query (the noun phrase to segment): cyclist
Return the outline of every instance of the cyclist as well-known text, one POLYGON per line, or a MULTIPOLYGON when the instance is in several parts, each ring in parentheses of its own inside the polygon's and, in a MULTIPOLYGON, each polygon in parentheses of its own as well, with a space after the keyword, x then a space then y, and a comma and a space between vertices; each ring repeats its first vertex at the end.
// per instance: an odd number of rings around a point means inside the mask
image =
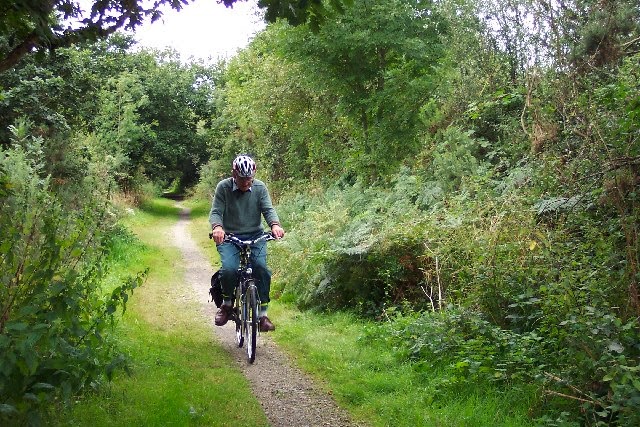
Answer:
MULTIPOLYGON (((255 179, 256 163, 249 155, 241 154, 232 161, 232 177, 224 179, 217 184, 209 219, 212 229, 212 237, 216 244, 221 260, 220 276, 223 293, 223 302, 215 317, 215 325, 224 326, 232 315, 233 292, 238 280, 239 252, 232 243, 224 242, 225 234, 230 233, 243 240, 253 239, 263 234, 262 216, 270 228, 275 238, 282 238, 285 233, 280 224, 278 216, 272 204, 267 187, 262 181, 255 179)), ((271 279, 271 272, 267 267, 266 259, 267 253, 266 242, 263 241, 252 247, 250 259, 252 265, 261 303, 259 310, 259 327, 261 332, 273 331, 275 327, 267 316, 271 279)))

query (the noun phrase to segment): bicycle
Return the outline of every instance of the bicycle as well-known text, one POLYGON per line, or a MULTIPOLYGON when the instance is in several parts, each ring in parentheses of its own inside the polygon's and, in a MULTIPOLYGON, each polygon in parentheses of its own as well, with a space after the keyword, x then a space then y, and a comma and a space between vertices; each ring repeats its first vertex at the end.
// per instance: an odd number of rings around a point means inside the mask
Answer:
MULTIPOLYGON (((262 241, 277 240, 271 233, 266 233, 261 236, 252 240, 242 240, 231 234, 226 235, 224 241, 234 244, 240 250, 240 262, 238 270, 238 283, 235 288, 234 295, 234 306, 231 318, 235 323, 236 332, 235 341, 238 347, 242 347, 246 339, 246 347, 249 364, 255 362, 257 339, 259 328, 259 312, 260 302, 250 260, 251 246, 262 241)), ((210 233, 208 238, 212 239, 212 233, 210 233)), ((213 297, 213 283, 211 293, 213 297)))

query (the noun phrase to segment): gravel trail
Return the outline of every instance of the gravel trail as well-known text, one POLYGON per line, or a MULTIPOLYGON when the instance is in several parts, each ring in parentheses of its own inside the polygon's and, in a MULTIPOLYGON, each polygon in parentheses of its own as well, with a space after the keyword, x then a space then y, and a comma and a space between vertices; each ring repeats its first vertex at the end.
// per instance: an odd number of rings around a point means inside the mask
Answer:
POLYGON ((362 426, 351 421, 347 413, 336 405, 331 396, 315 385, 308 376, 295 367, 291 359, 277 347, 268 334, 263 333, 259 336, 255 364, 248 364, 245 348, 238 348, 234 341, 235 329, 231 321, 223 327, 215 327, 213 323, 216 308, 215 304, 207 302, 210 298, 208 293, 212 267, 190 236, 187 228, 190 211, 182 207, 181 217, 173 231, 173 244, 180 250, 186 270, 185 275, 186 282, 191 285, 196 299, 201 302, 201 309, 210 323, 212 330, 224 349, 234 358, 238 366, 250 382, 253 393, 259 401, 272 426, 277 427, 287 427, 338 426, 351 427, 362 426))

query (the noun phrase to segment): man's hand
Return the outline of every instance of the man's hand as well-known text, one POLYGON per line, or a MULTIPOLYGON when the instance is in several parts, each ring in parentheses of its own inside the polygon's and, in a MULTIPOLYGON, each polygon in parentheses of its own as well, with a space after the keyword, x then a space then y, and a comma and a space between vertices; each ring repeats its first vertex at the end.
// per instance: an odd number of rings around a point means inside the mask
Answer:
POLYGON ((285 233, 284 229, 279 225, 278 224, 274 224, 271 228, 272 234, 273 234, 275 238, 279 239, 283 237, 284 237, 285 233))
POLYGON ((224 241, 225 235, 224 229, 220 226, 216 226, 212 231, 212 237, 216 244, 220 244, 224 241))

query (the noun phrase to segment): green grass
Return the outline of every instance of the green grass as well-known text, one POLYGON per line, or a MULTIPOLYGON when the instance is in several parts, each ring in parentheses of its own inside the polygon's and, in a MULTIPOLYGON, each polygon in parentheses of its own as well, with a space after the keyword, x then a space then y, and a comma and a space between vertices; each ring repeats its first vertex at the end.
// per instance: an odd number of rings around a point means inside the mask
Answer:
POLYGON ((133 425, 156 426, 184 425, 221 426, 229 425, 256 426, 267 426, 268 422, 258 402, 252 395, 247 382, 228 355, 217 345, 209 325, 211 321, 203 317, 189 287, 182 280, 183 269, 180 254, 167 243, 171 241, 171 228, 178 218, 178 211, 171 200, 154 200, 128 218, 126 223, 144 244, 130 244, 118 259, 118 276, 125 276, 149 267, 151 272, 144 285, 136 290, 116 331, 116 337, 120 347, 131 358, 131 376, 119 372, 115 379, 97 392, 77 399, 73 406, 59 414, 51 421, 51 425, 80 426, 129 426, 133 425))
MULTIPOLYGON (((278 326, 272 336, 279 345, 294 357, 300 367, 314 377, 356 419, 373 426, 471 426, 533 426, 528 414, 535 399, 535 389, 519 388, 500 388, 493 384, 453 384, 448 372, 428 368, 429 364, 411 363, 401 360, 383 337, 377 339, 374 332, 379 328, 348 313, 321 314, 310 312, 301 312, 288 305, 271 300, 270 316, 278 326)), ((193 208, 192 235, 214 261, 215 249, 206 236, 208 229, 206 202, 188 201, 188 205, 193 208)))
POLYGON ((213 265, 219 265, 219 257, 213 240, 209 239, 208 235, 211 230, 211 227, 208 221, 208 217, 211 206, 210 201, 196 200, 188 200, 182 203, 183 206, 191 209, 191 221, 189 225, 189 231, 193 239, 199 247, 203 250, 204 254, 213 265))
POLYGON ((398 360, 392 348, 388 347, 384 340, 372 338, 364 332, 372 325, 347 313, 321 314, 301 312, 283 304, 273 304, 272 314, 280 326, 273 335, 276 341, 289 352, 295 355, 297 361, 303 369, 322 381, 339 403, 350 411, 355 417, 375 426, 529 426, 534 424, 528 419, 529 403, 533 396, 533 390, 500 389, 490 384, 475 384, 464 386, 443 386, 448 379, 445 373, 430 369, 424 369, 425 365, 402 362, 398 360))

